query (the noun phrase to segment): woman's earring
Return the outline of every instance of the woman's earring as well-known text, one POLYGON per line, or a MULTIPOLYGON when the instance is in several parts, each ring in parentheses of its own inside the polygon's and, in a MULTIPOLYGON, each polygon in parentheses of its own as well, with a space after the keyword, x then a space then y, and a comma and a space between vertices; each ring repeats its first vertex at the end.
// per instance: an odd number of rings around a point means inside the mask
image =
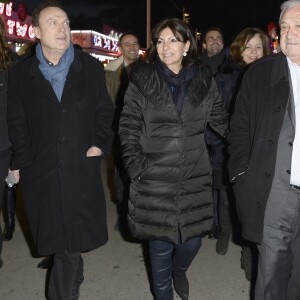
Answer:
POLYGON ((187 52, 185 50, 183 53, 184 58, 185 57, 187 56, 187 52))

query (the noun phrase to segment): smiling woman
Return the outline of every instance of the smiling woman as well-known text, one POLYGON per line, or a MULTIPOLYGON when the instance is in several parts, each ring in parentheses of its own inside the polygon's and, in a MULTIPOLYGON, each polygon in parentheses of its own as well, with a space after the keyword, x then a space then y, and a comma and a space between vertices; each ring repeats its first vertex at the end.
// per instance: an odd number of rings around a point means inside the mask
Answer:
POLYGON ((151 32, 152 44, 149 51, 148 62, 134 64, 131 74, 131 80, 125 95, 125 102, 119 125, 119 130, 124 164, 131 181, 130 188, 128 223, 130 231, 136 238, 149 240, 149 249, 152 271, 152 280, 155 299, 173 299, 173 285, 180 298, 186 300, 189 296, 189 283, 185 273, 202 245, 202 237, 210 232, 213 219, 213 208, 211 194, 210 162, 203 135, 208 121, 220 135, 226 135, 228 129, 227 116, 211 73, 208 66, 202 65, 198 59, 196 42, 190 29, 181 19, 169 18, 158 23, 151 32))

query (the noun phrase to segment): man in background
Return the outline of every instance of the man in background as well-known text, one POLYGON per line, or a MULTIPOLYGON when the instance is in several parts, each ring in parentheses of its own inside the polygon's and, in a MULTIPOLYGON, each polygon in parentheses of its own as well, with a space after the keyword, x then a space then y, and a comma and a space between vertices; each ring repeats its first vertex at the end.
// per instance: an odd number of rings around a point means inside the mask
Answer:
POLYGON ((224 41, 223 34, 220 28, 215 26, 214 27, 210 27, 206 32, 203 38, 202 45, 203 52, 200 58, 203 62, 207 63, 211 68, 214 76, 215 76, 218 71, 220 65, 225 62, 226 58, 226 52, 224 48, 224 41))
POLYGON ((120 143, 118 132, 120 116, 124 105, 124 96, 128 86, 132 64, 136 62, 139 56, 140 47, 138 38, 136 34, 132 32, 127 32, 122 34, 119 40, 119 49, 121 53, 121 56, 115 60, 111 61, 105 68, 105 75, 108 92, 115 106, 115 113, 113 125, 113 128, 115 132, 115 139, 113 145, 113 155, 115 166, 114 182, 116 194, 118 218, 114 228, 123 232, 127 230, 127 223, 126 219, 128 208, 129 187, 130 181, 122 162, 122 159, 120 143))
MULTIPOLYGON (((221 231, 220 227, 219 216, 218 208, 220 200, 220 196, 225 194, 220 194, 220 189, 224 189, 222 182, 223 182, 222 178, 224 177, 224 167, 223 167, 225 158, 224 155, 224 143, 220 137, 208 124, 207 129, 205 133, 205 137, 208 150, 210 155, 213 171, 213 189, 214 211, 215 218, 214 221, 214 225, 212 229, 212 233, 208 237, 212 239, 218 239, 221 231)), ((214 26, 209 28, 204 35, 203 41, 202 43, 203 53, 200 58, 204 62, 210 66, 213 74, 215 77, 217 75, 219 68, 226 60, 226 53, 224 48, 224 44, 223 33, 219 27, 214 26)))

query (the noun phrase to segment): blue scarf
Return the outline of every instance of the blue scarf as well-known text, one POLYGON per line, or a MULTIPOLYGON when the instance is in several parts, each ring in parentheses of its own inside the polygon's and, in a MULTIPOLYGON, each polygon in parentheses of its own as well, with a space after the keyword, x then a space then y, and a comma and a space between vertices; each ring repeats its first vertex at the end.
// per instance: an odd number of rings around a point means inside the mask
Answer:
POLYGON ((46 60, 42 52, 41 44, 38 44, 36 48, 36 55, 40 62, 39 68, 45 78, 50 82, 53 89, 60 103, 61 99, 63 90, 66 79, 70 66, 74 59, 74 48, 71 43, 70 46, 65 52, 60 59, 58 65, 49 65, 46 60))
POLYGON ((194 75, 194 70, 190 67, 186 67, 181 69, 178 74, 173 73, 160 59, 161 58, 157 57, 155 64, 157 70, 165 81, 172 95, 173 101, 176 107, 178 113, 181 114, 181 112, 183 107, 184 99, 187 94, 189 84, 194 75))

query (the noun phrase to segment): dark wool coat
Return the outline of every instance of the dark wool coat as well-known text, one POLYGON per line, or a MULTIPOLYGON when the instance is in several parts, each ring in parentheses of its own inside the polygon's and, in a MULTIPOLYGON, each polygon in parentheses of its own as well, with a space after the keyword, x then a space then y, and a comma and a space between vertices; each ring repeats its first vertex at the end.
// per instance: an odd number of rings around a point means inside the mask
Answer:
POLYGON ((1 140, 0 147, 0 159, 7 158, 10 154, 11 143, 10 143, 8 135, 7 116, 7 81, 8 75, 6 71, 0 70, 0 142, 1 140))
POLYGON ((177 111, 167 85, 157 72, 154 64, 145 64, 136 67, 132 74, 132 79, 125 96, 125 104, 121 117, 119 131, 122 146, 124 162, 132 181, 130 189, 129 214, 128 219, 130 230, 135 237, 143 239, 157 239, 175 243, 184 242, 196 236, 203 236, 211 231, 213 220, 213 212, 210 159, 205 145, 204 134, 207 122, 223 136, 227 134, 227 114, 208 66, 195 66, 195 74, 189 85, 180 117, 177 111))
POLYGON ((104 244, 107 240, 106 210, 105 201, 100 174, 100 166, 103 155, 99 157, 87 157, 86 152, 93 145, 98 147, 107 155, 110 151, 113 135, 111 127, 114 111, 113 105, 107 92, 102 64, 86 53, 75 49, 75 58, 70 67, 60 104, 49 82, 45 79, 38 67, 40 61, 35 57, 25 60, 14 67, 10 74, 8 100, 8 113, 9 133, 13 146, 14 155, 12 165, 12 169, 20 169, 21 180, 25 205, 33 237, 38 249, 39 253, 45 255, 62 252, 67 248, 70 252, 91 250, 104 244))
MULTIPOLYGON (((228 137, 229 145, 229 172, 231 180, 235 182, 233 186, 236 200, 237 212, 242 224, 242 229, 244 238, 257 243, 261 243, 262 237, 264 215, 274 175, 276 160, 278 140, 290 97, 291 93, 289 79, 289 73, 287 60, 283 53, 280 53, 275 55, 267 56, 256 62, 246 71, 239 94, 236 101, 235 108, 230 125, 231 131, 228 137)), ((281 172, 287 172, 289 167, 281 172)), ((292 146, 291 142, 287 147, 292 146)))

